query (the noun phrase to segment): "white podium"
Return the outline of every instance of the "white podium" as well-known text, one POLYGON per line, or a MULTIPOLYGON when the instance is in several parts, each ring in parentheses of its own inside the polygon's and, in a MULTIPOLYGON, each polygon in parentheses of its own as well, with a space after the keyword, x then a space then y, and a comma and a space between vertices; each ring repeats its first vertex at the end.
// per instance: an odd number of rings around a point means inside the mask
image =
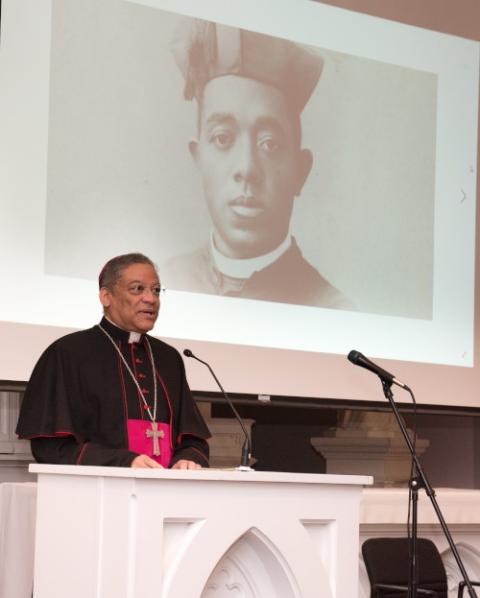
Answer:
POLYGON ((190 471, 43 465, 30 465, 30 471, 38 474, 37 516, 35 553, 34 598, 220 598, 350 598, 358 595, 359 506, 363 485, 371 485, 371 477, 206 470, 190 471))

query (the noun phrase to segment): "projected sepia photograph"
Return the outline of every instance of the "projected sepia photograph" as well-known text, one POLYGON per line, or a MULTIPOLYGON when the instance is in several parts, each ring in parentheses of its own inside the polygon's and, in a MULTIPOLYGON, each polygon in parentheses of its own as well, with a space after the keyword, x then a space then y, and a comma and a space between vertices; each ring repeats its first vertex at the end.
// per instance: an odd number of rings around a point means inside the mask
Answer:
POLYGON ((67 0, 53 3, 45 261, 46 274, 94 280, 98 274, 99 252, 109 256, 135 250, 151 256, 159 266, 162 283, 170 290, 221 296, 233 300, 247 299, 422 319, 432 319, 437 79, 434 74, 323 48, 321 38, 316 46, 130 3, 67 0))

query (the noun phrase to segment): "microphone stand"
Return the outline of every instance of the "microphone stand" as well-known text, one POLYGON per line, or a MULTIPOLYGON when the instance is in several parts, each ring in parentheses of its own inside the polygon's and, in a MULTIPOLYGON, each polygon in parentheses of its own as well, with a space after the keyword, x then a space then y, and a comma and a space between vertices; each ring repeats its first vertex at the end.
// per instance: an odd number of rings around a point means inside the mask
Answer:
POLYGON ((255 471, 250 467, 251 451, 251 445, 250 438, 243 422, 243 421, 228 394, 224 389, 210 365, 198 357, 189 349, 185 349, 183 352, 185 356, 190 357, 196 360, 206 366, 222 393, 226 401, 240 425, 245 439, 242 447, 241 460, 241 464, 236 469, 240 471, 255 471))
POLYGON ((245 439, 242 447, 241 458, 241 464, 237 469, 241 471, 254 471, 250 466, 251 453, 250 440, 248 433, 244 425, 243 421, 229 396, 223 387, 212 369, 208 363, 203 361, 196 357, 197 360, 206 365, 215 381, 223 394, 224 397, 234 414, 242 429, 245 439))
POLYGON ((400 414, 395 403, 391 387, 393 382, 381 378, 384 393, 391 406, 394 415, 410 452, 414 466, 413 467, 413 475, 410 481, 410 488, 412 496, 412 524, 411 547, 410 578, 408 589, 408 598, 417 598, 417 587, 418 583, 417 568, 417 528, 418 506, 418 490, 423 487, 431 502, 441 526, 444 534, 459 568, 471 598, 477 598, 477 595, 470 581, 467 573, 436 499, 435 493, 428 480, 419 460, 400 414))

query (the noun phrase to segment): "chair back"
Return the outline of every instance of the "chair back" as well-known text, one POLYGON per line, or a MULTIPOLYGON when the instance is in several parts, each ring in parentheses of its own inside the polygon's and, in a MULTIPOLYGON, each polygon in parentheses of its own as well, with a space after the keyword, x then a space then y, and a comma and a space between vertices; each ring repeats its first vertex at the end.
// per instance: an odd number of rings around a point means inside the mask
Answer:
MULTIPOLYGON (((380 590, 376 588, 377 584, 387 584, 401 586, 408 586, 408 582, 410 566, 410 542, 408 538, 372 538, 365 541, 362 546, 362 552, 371 587, 371 598, 407 598, 407 592, 403 592, 387 590, 380 590)), ((435 591, 440 598, 447 598, 448 590, 446 571, 438 550, 432 541, 424 538, 417 538, 417 560, 418 588, 435 591)))

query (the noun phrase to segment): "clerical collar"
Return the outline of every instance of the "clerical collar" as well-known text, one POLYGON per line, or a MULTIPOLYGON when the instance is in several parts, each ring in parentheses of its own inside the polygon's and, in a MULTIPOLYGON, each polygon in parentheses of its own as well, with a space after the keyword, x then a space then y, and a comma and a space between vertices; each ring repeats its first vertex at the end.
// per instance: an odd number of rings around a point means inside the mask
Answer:
POLYGON ((128 343, 139 343, 143 337, 142 333, 127 331, 119 327, 105 316, 103 316, 101 323, 102 327, 106 329, 109 333, 113 337, 128 343))
POLYGON ((245 279, 249 278, 256 272, 264 269, 273 263, 290 248, 293 239, 289 233, 284 241, 274 250, 266 254, 252 258, 238 259, 225 257, 216 249, 212 234, 210 240, 210 246, 212 255, 217 269, 224 275, 232 278, 245 279))

